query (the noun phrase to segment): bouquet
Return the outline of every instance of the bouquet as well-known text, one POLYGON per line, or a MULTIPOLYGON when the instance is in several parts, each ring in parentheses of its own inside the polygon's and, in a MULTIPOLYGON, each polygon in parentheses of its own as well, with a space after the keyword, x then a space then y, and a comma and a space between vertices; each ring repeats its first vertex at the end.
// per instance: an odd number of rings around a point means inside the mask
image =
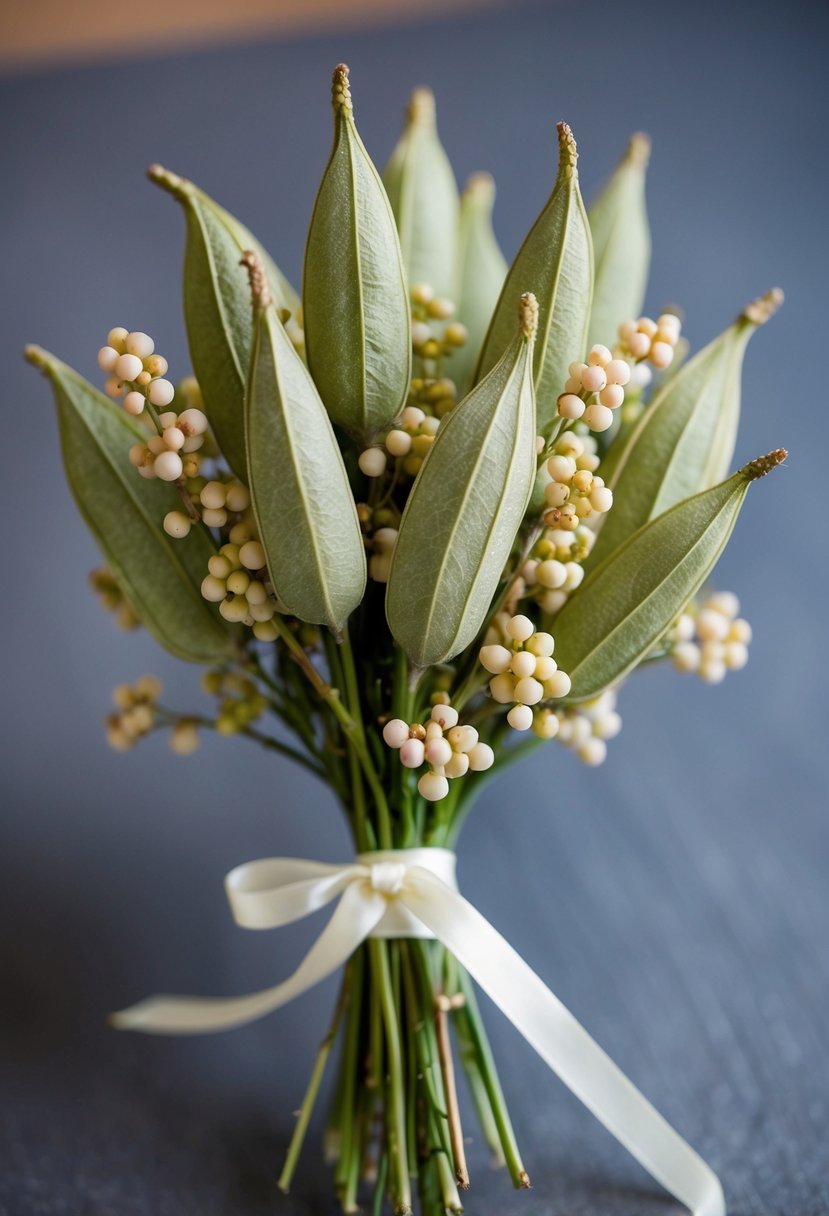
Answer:
POLYGON ((107 561, 92 584, 124 627, 144 626, 172 654, 203 667, 208 709, 180 712, 167 706, 153 676, 117 687, 106 736, 120 750, 163 728, 175 752, 190 754, 206 731, 246 737, 309 770, 335 792, 353 836, 355 856, 338 865, 277 857, 233 869, 225 882, 234 917, 247 928, 274 928, 337 901, 332 917, 296 973, 272 989, 230 999, 155 997, 113 1016, 119 1027, 156 1033, 225 1030, 273 1010, 341 968, 341 994, 315 1061, 279 1182, 289 1190, 329 1056, 339 1061, 324 1141, 337 1199, 346 1214, 373 1192, 373 1211, 457 1213, 469 1181, 456 1079, 464 1072, 482 1136, 518 1188, 530 1186, 476 1000, 476 983, 490 995, 543 1058, 660 1182, 700 1215, 725 1211, 719 1182, 455 885, 454 847, 473 801, 489 777, 537 747, 564 745, 595 766, 620 728, 618 691, 637 666, 663 662, 715 684, 746 663, 751 632, 734 595, 707 585, 751 485, 786 458, 782 449, 731 469, 739 414, 741 361, 750 335, 777 309, 778 290, 753 301, 708 347, 689 358, 678 312, 641 316, 651 248, 643 196, 649 141, 638 134, 589 214, 580 197, 574 134, 558 124, 559 163, 552 193, 509 267, 491 231, 494 184, 484 173, 472 177, 461 198, 436 130, 433 94, 415 90, 401 138, 381 179, 356 130, 347 67, 333 75, 334 142, 309 226, 301 299, 254 236, 193 183, 155 165, 148 176, 182 205, 186 222, 184 304, 193 375, 175 381, 147 333, 114 327, 98 355, 106 395, 37 346, 25 352, 54 388, 66 472, 73 494, 107 561))

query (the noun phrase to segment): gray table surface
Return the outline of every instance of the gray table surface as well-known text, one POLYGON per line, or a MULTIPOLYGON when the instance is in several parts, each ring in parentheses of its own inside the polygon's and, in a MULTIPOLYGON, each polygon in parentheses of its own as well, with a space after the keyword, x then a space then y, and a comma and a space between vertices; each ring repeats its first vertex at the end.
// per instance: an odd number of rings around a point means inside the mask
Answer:
MULTIPOLYGON (((603 770, 589 772, 556 746, 488 788, 460 845, 461 886, 722 1177, 734 1216, 814 1216, 829 1212, 829 935, 826 722, 824 407, 827 9, 817 4, 608 5, 516 5, 461 21, 0 79, 0 256, 7 298, 2 329, 4 554, 2 742, 4 815, 0 901, 0 1208, 4 1216, 251 1216, 330 1211, 315 1126, 292 1198, 277 1196, 275 1178, 307 1071, 334 995, 331 983, 260 1024, 210 1040, 140 1039, 106 1030, 105 1013, 154 990, 236 993, 275 982, 298 960, 319 926, 310 922, 275 935, 244 934, 229 923, 221 875, 239 861, 274 853, 343 858, 348 840, 324 789, 238 743, 214 739, 187 765, 154 741, 126 757, 107 752, 99 731, 112 683, 156 669, 179 704, 192 704, 198 676, 110 628, 83 584, 95 556, 64 488, 46 388, 18 358, 24 341, 38 340, 94 377, 94 352, 113 323, 149 330, 178 373, 187 369, 178 288, 181 227, 174 205, 142 180, 143 166, 157 159, 201 182, 259 233, 296 281, 304 229, 328 143, 327 73, 340 58, 351 62, 361 130, 380 162, 392 147, 405 90, 426 79, 437 89, 443 136, 461 175, 489 167, 499 181, 498 232, 512 251, 551 184, 554 120, 567 118, 580 140, 585 191, 594 190, 633 129, 646 128, 655 137, 650 196, 656 248, 649 308, 680 300, 696 347, 722 328, 747 299, 780 281, 790 302, 749 351, 740 453, 745 459, 783 443, 794 451, 789 467, 754 492, 717 582, 740 593, 756 631, 749 668, 716 690, 662 671, 639 676, 621 698, 625 728, 603 770)), ((515 1195, 473 1141, 470 1213, 638 1216, 679 1211, 549 1073, 494 1008, 485 1008, 535 1189, 515 1195)))

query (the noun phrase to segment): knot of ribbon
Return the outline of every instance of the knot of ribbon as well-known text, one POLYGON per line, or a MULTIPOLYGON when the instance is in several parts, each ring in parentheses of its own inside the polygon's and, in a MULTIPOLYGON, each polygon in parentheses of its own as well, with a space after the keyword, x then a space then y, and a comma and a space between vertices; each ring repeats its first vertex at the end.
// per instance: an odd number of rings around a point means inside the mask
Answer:
POLYGON ((294 999, 338 969, 369 936, 435 938, 447 948, 564 1083, 660 1184, 697 1216, 726 1216, 723 1192, 716 1174, 664 1119, 493 926, 457 891, 454 853, 435 847, 361 853, 352 864, 336 865, 291 858, 264 859, 241 865, 226 875, 225 886, 235 921, 244 928, 267 929, 292 923, 338 899, 333 915, 295 972, 282 983, 255 993, 230 999, 165 996, 152 997, 111 1016, 115 1027, 149 1033, 198 1033, 230 1029, 263 1016, 294 999))

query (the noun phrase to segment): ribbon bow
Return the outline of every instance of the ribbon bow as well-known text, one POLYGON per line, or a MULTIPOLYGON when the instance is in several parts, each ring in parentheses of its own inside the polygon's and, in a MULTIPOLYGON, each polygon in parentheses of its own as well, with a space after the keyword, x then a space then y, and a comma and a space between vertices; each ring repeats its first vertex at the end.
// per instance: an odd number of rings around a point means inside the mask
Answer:
POLYGON ((334 914, 296 971, 281 984, 246 996, 229 999, 203 999, 174 996, 152 997, 114 1015, 111 1022, 119 1028, 152 1033, 197 1033, 229 1029, 261 1017, 297 997, 344 964, 360 944, 370 936, 435 938, 447 948, 533 1047, 549 1067, 662 1186, 698 1216, 726 1216, 721 1184, 712 1170, 651 1105, 503 937, 456 889, 454 853, 437 847, 360 853, 353 864, 335 865, 289 858, 262 859, 237 867, 226 876, 225 886, 236 923, 246 928, 267 929, 295 922, 339 898, 334 914))

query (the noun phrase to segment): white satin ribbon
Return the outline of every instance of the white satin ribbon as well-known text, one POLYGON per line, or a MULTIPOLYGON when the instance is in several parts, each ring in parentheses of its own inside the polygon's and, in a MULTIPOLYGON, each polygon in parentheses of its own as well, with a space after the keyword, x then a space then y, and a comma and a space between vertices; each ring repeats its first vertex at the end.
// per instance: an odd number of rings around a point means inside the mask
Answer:
POLYGON ((286 1004, 339 968, 368 936, 436 938, 449 950, 565 1084, 663 1187, 698 1216, 725 1216, 725 1201, 718 1177, 645 1098, 493 926, 456 890, 454 854, 444 849, 420 848, 359 854, 352 865, 333 865, 298 859, 263 859, 237 867, 224 880, 234 918, 243 928, 266 929, 291 923, 339 898, 334 914, 296 971, 283 984, 232 1000, 163 996, 147 999, 112 1016, 115 1027, 151 1033, 194 1033, 223 1030, 247 1023, 286 1004))

